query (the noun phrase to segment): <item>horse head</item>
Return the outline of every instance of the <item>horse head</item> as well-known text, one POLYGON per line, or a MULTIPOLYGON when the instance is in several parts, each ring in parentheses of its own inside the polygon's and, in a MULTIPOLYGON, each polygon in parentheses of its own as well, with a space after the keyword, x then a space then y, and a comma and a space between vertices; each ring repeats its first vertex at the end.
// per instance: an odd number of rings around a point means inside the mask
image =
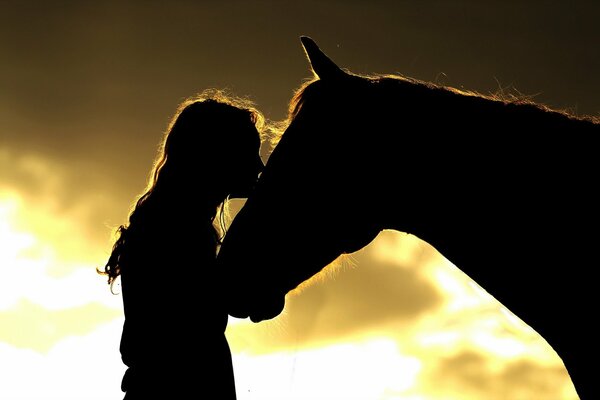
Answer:
POLYGON ((356 154, 356 147, 368 152, 373 146, 368 142, 368 126, 347 128, 358 121, 341 121, 334 117, 362 111, 356 109, 347 88, 354 76, 341 70, 309 37, 302 37, 302 42, 315 76, 311 82, 303 87, 292 102, 290 123, 268 160, 254 192, 231 224, 218 257, 221 268, 231 286, 230 315, 243 318, 250 316, 253 321, 273 318, 283 310, 285 294, 318 272, 342 254, 354 252, 369 243, 382 228, 373 215, 379 201, 375 183, 376 158, 356 154))

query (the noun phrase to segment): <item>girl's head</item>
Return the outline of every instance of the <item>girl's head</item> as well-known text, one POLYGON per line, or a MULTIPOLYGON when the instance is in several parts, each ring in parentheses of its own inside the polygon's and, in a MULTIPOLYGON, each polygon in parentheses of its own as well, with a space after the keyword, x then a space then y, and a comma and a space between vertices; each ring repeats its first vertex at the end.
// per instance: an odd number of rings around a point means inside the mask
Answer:
POLYGON ((208 91, 181 103, 166 132, 146 190, 139 198, 129 216, 129 223, 120 227, 117 232, 117 238, 110 257, 101 274, 108 275, 109 284, 121 273, 122 255, 127 252, 127 244, 132 237, 141 238, 158 230, 149 230, 144 227, 156 226, 164 221, 189 223, 190 219, 212 223, 218 209, 228 198, 248 197, 263 167, 259 153, 264 117, 248 101, 225 95, 219 91, 208 91))
POLYGON ((259 174, 263 167, 259 154, 261 140, 259 131, 264 120, 261 114, 249 103, 239 99, 224 95, 220 92, 211 91, 186 101, 181 104, 168 129, 154 171, 149 190, 159 186, 173 195, 189 192, 192 188, 202 194, 203 200, 218 205, 227 197, 247 197, 259 174))

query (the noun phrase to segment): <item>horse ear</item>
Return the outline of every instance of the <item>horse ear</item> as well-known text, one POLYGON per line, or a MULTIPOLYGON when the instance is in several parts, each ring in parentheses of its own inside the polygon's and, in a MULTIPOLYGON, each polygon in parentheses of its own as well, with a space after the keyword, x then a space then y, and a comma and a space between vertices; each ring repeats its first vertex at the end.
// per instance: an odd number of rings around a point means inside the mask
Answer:
POLYGON ((305 51, 315 75, 322 79, 330 79, 342 76, 345 74, 330 58, 325 55, 313 40, 309 37, 305 36, 301 36, 300 38, 305 51))

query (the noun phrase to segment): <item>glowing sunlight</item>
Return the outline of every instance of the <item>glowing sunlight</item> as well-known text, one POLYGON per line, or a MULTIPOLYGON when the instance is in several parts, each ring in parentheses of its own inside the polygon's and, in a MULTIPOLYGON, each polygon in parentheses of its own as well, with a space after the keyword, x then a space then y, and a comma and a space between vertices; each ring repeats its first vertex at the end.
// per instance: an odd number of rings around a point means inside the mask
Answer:
MULTIPOLYGON (((130 273, 132 313, 130 343, 131 385, 158 392, 146 374, 172 372, 161 387, 170 390, 171 378, 197 364, 204 370, 215 359, 185 360, 186 368, 170 364, 178 355, 225 349, 207 341, 226 318, 215 304, 227 303, 235 315, 270 316, 281 309, 281 294, 342 249, 357 249, 380 226, 403 229, 428 239, 449 257, 412 234, 386 229, 360 251, 342 256, 287 294, 282 314, 261 323, 229 317, 225 334, 231 349, 237 400, 579 400, 560 355, 524 319, 560 348, 579 387, 595 386, 583 365, 594 356, 592 320, 594 280, 582 280, 580 272, 592 269, 597 245, 587 228, 599 220, 593 184, 598 161, 592 145, 581 145, 600 128, 600 1, 310 1, 0 1, 0 400, 123 400, 121 385, 126 368, 119 352, 125 317, 119 275, 112 291, 98 268, 118 273, 120 264, 151 267, 130 273), (215 243, 207 218, 228 193, 233 198, 219 215, 228 224, 251 197, 238 235, 233 227, 220 255, 224 271, 209 271, 215 243), (112 258, 117 228, 126 224, 149 181, 161 176, 151 195, 112 258), (261 116, 227 111, 212 100, 206 109, 185 99, 210 98, 259 109, 261 116), (189 346, 192 327, 203 334, 189 346), (214 284, 223 275, 230 287, 214 284), (255 139, 240 139, 248 129, 255 139)), ((232 389, 233 385, 198 370, 198 380, 184 374, 182 391, 197 386, 197 397, 206 397, 206 384, 232 389)))
MULTIPOLYGON (((386 400, 409 399, 476 399, 485 397, 486 390, 529 398, 552 399, 551 393, 562 393, 561 399, 576 399, 571 383, 558 357, 542 338, 498 303, 428 245, 413 236, 386 230, 367 247, 351 256, 351 262, 338 265, 337 270, 288 295, 286 310, 277 319, 259 324, 231 318, 227 333, 233 352, 238 395, 239 400, 264 399, 329 399, 333 398, 386 400), (375 282, 383 278, 388 284, 367 290, 360 282, 375 282), (393 299, 397 304, 389 309, 380 307, 379 298, 393 299), (363 304, 369 312, 359 311, 349 304, 363 304)), ((46 216, 33 225, 26 222, 40 211, 10 190, 2 190, 0 198, 0 266, 3 276, 0 293, 0 356, 4 361, 2 375, 16 377, 0 387, 0 399, 45 398, 81 399, 81 392, 93 392, 92 399, 120 398, 119 385, 124 370, 118 351, 123 315, 120 295, 111 295, 103 278, 95 274, 95 267, 104 261, 103 256, 91 263, 89 253, 75 252, 65 261, 59 255, 74 251, 72 242, 51 239, 42 233, 61 229, 72 222, 46 216), (70 268, 57 275, 61 262, 69 262, 70 268)), ((83 250, 93 244, 82 242, 83 250)))

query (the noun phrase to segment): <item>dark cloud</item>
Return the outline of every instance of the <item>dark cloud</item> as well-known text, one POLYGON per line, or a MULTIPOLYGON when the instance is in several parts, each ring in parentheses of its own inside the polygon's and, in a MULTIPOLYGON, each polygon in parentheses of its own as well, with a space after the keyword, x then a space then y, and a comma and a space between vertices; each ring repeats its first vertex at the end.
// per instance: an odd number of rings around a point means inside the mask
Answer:
POLYGON ((441 296, 435 286, 420 275, 416 265, 399 265, 390 261, 380 261, 375 258, 371 247, 367 247, 353 256, 356 266, 343 267, 329 279, 309 286, 296 297, 292 296, 288 307, 290 329, 298 332, 319 330, 321 334, 315 335, 317 340, 320 336, 338 337, 351 334, 359 330, 367 330, 394 320, 414 320, 424 313, 432 310, 441 303, 441 296))
MULTIPOLYGON (((596 93, 600 87, 600 53, 596 44, 600 31, 595 17, 600 13, 599 2, 581 1, 560 4, 481 2, 463 0, 449 3, 436 1, 404 2, 313 1, 297 3, 270 1, 196 2, 182 0, 169 2, 149 1, 114 1, 92 2, 52 1, 4 2, 0 16, 0 147, 17 156, 35 156, 63 166, 70 174, 64 177, 65 201, 81 202, 84 192, 111 195, 120 210, 96 210, 105 214, 88 222, 121 220, 133 199, 143 187, 161 136, 179 101, 207 87, 226 87, 236 94, 251 97, 270 119, 283 119, 293 90, 310 74, 298 38, 302 34, 312 35, 329 55, 342 66, 359 73, 401 73, 427 80, 440 79, 446 83, 484 92, 497 90, 496 77, 502 86, 513 85, 525 94, 541 93, 538 99, 558 107, 576 107, 580 113, 598 114, 600 106, 596 93)), ((16 181, 2 170, 1 180, 15 182, 16 190, 29 190, 27 180, 16 181)))
MULTIPOLYGON (((58 160, 36 153, 20 154, 8 151, 0 151, 0 168, 2 175, 0 190, 16 192, 23 201, 23 212, 33 215, 33 211, 45 214, 57 221, 70 221, 78 230, 72 234, 84 234, 92 246, 106 246, 112 229, 125 221, 129 206, 136 196, 145 186, 145 181, 140 177, 138 184, 127 187, 120 187, 116 181, 110 179, 109 175, 103 174, 101 168, 96 168, 83 160, 58 160)), ((52 243, 59 251, 62 243, 52 243)), ((36 229, 29 226, 22 226, 21 229, 36 229)), ((40 235, 39 240, 49 239, 40 235)), ((25 219, 18 222, 26 225, 25 219)), ((40 234, 33 230, 29 233, 40 234)))
MULTIPOLYGON (((322 272, 324 278, 308 285, 297 293, 288 294, 285 312, 274 321, 270 321, 256 325, 233 325, 229 333, 235 343, 243 342, 251 337, 256 342, 249 344, 251 351, 272 351, 283 348, 308 347, 343 341, 349 338, 368 334, 387 325, 393 324, 398 331, 392 334, 396 340, 402 335, 402 328, 414 324, 422 316, 435 311, 443 302, 443 296, 433 283, 419 274, 418 263, 407 265, 392 259, 375 257, 377 248, 371 245, 352 255, 352 266, 339 265, 333 273, 322 272)), ((385 240, 384 234, 374 240, 385 240)), ((425 262, 426 257, 419 261, 425 262)))

